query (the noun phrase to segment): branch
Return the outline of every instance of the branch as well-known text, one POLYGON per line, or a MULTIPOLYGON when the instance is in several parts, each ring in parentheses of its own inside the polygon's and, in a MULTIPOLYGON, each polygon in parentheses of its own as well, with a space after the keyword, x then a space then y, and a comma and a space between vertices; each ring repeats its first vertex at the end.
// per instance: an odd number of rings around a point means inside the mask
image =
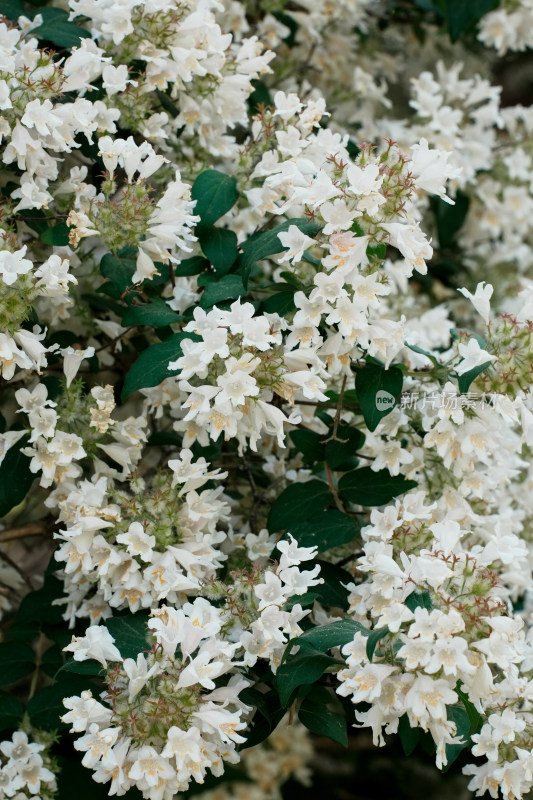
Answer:
POLYGON ((0 544, 6 542, 30 536, 37 536, 46 535, 49 531, 48 526, 41 522, 36 522, 34 523, 28 523, 24 525, 14 527, 0 533, 0 544))

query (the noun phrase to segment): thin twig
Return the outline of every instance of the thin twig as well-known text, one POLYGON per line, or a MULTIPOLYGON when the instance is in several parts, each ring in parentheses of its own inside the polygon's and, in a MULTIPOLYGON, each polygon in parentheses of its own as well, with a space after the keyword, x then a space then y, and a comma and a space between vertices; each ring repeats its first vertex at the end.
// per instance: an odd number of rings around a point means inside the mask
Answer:
POLYGON ((36 522, 14 527, 0 533, 0 543, 2 543, 30 536, 38 536, 47 535, 49 528, 41 522, 36 522))
POLYGON ((343 399, 347 378, 344 374, 341 388, 337 402, 336 412, 335 414, 332 433, 329 437, 321 441, 325 444, 330 441, 338 441, 342 443, 345 443, 349 441, 348 439, 339 439, 337 436, 338 427, 340 420, 341 413, 343 405, 343 399))
POLYGON ((325 469, 329 486, 335 502, 335 504, 339 511, 345 514, 347 514, 346 510, 343 505, 341 501, 336 488, 331 470, 327 462, 324 462, 325 469))

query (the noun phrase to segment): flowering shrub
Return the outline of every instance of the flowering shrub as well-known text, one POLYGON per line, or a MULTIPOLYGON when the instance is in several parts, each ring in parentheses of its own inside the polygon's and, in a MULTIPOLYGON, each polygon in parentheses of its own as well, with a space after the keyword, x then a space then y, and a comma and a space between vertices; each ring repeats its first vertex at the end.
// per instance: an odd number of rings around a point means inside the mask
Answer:
POLYGON ((206 800, 278 800, 311 787, 314 747, 332 759, 366 730, 376 748, 399 740, 407 757, 420 745, 440 770, 465 774, 469 793, 518 800, 533 788, 533 318, 533 112, 497 83, 504 64, 525 64, 533 44, 533 4, 527 0, 339 0, 52 0, 3 0, 0 5, 0 368, 3 384, 0 412, 0 799, 90 797, 120 796, 164 800, 198 794, 206 800))

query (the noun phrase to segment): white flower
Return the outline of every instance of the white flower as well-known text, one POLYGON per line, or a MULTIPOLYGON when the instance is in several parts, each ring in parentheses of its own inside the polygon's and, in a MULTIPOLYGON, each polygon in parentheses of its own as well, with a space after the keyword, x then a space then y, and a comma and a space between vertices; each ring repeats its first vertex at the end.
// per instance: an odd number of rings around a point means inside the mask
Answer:
POLYGON ((81 365, 82 360, 93 357, 95 353, 95 348, 91 346, 84 349, 79 349, 69 346, 61 350, 61 354, 63 358, 63 371, 65 375, 67 388, 70 386, 76 375, 81 365))
POLYGON ((490 299, 492 296, 494 290, 492 284, 487 284, 487 286, 484 281, 477 284, 475 292, 473 295, 467 288, 459 288, 458 291, 471 301, 475 309, 488 325, 490 318, 490 299))
POLYGON ((278 233, 278 237, 283 247, 288 248, 288 250, 283 256, 278 259, 280 262, 291 261, 293 264, 300 261, 303 255, 305 250, 312 246, 316 242, 312 238, 303 233, 296 225, 290 225, 287 231, 278 233))
POLYGON ((481 365, 490 363, 497 360, 497 356, 489 354, 486 350, 481 348, 476 338, 472 336, 466 344, 460 343, 458 346, 459 354, 462 358, 461 362, 454 368, 459 376, 481 365))
POLYGON ((27 274, 33 267, 33 263, 28 259, 23 258, 27 250, 26 244, 22 248, 14 252, 3 250, 0 251, 0 274, 5 284, 12 285, 17 279, 19 275, 27 274))
POLYGON ((72 636, 72 642, 63 649, 66 651, 72 651, 74 660, 81 661, 88 659, 94 659, 98 661, 105 667, 107 667, 107 660, 123 662, 120 652, 114 644, 114 639, 105 626, 90 626, 83 637, 72 636))

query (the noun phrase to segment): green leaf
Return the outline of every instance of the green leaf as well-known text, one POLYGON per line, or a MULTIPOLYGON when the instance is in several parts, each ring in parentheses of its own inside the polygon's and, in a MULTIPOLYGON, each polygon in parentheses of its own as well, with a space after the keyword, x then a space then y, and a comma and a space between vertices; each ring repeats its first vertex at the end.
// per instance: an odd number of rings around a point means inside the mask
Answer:
POLYGON ((439 247, 448 249, 454 247, 456 243, 456 236, 463 225, 469 209, 470 201, 469 197, 463 191, 458 191, 455 197, 455 204, 452 205, 438 197, 431 197, 431 206, 436 219, 439 247))
POLYGON ((467 393, 473 381, 486 369, 491 366, 492 362, 489 361, 475 367, 468 371, 458 376, 458 386, 461 395, 467 393))
POLYGON ((195 181, 191 191, 191 198, 197 201, 193 214, 199 215, 203 226, 211 225, 231 209, 239 197, 236 179, 217 170, 210 169, 201 173, 195 181))
POLYGON ((62 649, 57 644, 53 644, 43 653, 40 664, 41 668, 49 677, 54 678, 57 672, 62 668, 64 659, 62 649))
POLYGON ((302 647, 297 654, 288 657, 278 668, 276 675, 276 682, 281 702, 286 708, 293 693, 299 686, 313 683, 319 679, 327 668, 339 664, 338 660, 319 651, 302 647))
POLYGON ((169 96, 160 90, 156 88, 155 93, 163 108, 174 120, 179 114, 179 111, 169 96))
POLYGON ((0 693, 0 731, 17 728, 21 720, 24 713, 24 709, 21 703, 13 695, 13 694, 2 691, 0 693))
POLYGON ((40 236, 40 240, 46 244, 58 246, 65 246, 69 244, 69 234, 70 228, 64 222, 46 229, 40 236))
MULTIPOLYGON (((48 229, 48 223, 49 219, 41 209, 30 208, 32 209, 20 209, 17 215, 23 218, 25 224, 27 225, 40 235, 48 229)), ((20 12, 25 15, 27 12, 20 12)), ((18 13, 16 19, 19 15, 18 13)))
POLYGON ((319 602, 329 607, 338 608, 345 610, 349 609, 349 603, 348 599, 349 591, 345 588, 348 584, 353 583, 353 577, 350 573, 338 566, 326 561, 316 560, 315 563, 319 564, 321 568, 320 575, 325 582, 311 588, 319 602))
POLYGON ((278 292, 265 299, 262 304, 262 311, 266 313, 277 313, 281 316, 291 313, 297 309, 294 302, 294 289, 291 289, 278 292))
POLYGON ((63 698, 78 695, 86 689, 91 688, 88 678, 72 675, 61 677, 60 681, 51 686, 47 686, 41 689, 28 701, 27 710, 31 722, 35 727, 50 731, 65 728, 66 724, 60 721, 60 716, 68 712, 63 703, 63 698))
POLYGON ((291 225, 296 225, 302 232, 311 237, 315 237, 322 227, 316 222, 310 222, 305 218, 297 218, 288 220, 271 230, 254 234, 241 245, 242 254, 239 258, 239 265, 245 287, 247 286, 251 271, 257 262, 272 254, 279 253, 289 248, 283 246, 278 236, 279 233, 287 231, 291 225))
POLYGON ((374 431, 381 420, 392 411, 402 390, 403 376, 401 370, 396 367, 386 369, 382 366, 372 363, 367 363, 363 368, 357 371, 356 378, 356 391, 366 425, 370 431, 374 431))
POLYGON ((236 234, 229 229, 212 226, 199 225, 195 232, 197 236, 203 253, 212 265, 218 274, 225 275, 229 270, 237 258, 238 254, 238 242, 236 234))
POLYGON ((418 607, 424 608, 430 611, 433 607, 430 594, 427 590, 423 592, 414 592, 408 596, 404 602, 408 609, 413 612, 418 607))
POLYGON ((246 293, 240 275, 230 274, 220 279, 219 281, 210 283, 205 287, 200 300, 200 306, 203 308, 210 308, 217 303, 230 299, 235 299, 246 293))
POLYGON ((156 298, 150 304, 129 307, 121 320, 121 325, 125 327, 136 325, 146 325, 158 328, 180 321, 182 317, 170 308, 168 304, 160 298, 156 298))
POLYGON ((109 253, 104 255, 100 262, 100 271, 102 276, 110 280, 120 293, 124 292, 127 287, 131 285, 133 275, 136 269, 136 260, 128 257, 118 257, 109 253))
POLYGON ((337 429, 336 438, 330 440, 326 443, 325 458, 330 468, 335 470, 350 462, 366 440, 364 434, 359 430, 343 424, 340 424, 337 429))
POLYGON ((412 345, 406 342, 405 341, 405 346, 409 349, 416 353, 426 356, 436 367, 442 367, 442 366, 437 359, 433 354, 421 348, 416 345, 412 345))
POLYGON ((299 429, 290 432, 290 438, 298 450, 304 457, 306 463, 313 463, 317 461, 324 461, 325 447, 323 443, 323 436, 313 431, 305 429, 299 429))
POLYGON ((122 391, 123 402, 130 394, 139 389, 158 385, 168 377, 178 374, 180 370, 168 370, 169 362, 178 359, 182 354, 181 344, 183 340, 188 338, 197 341, 198 337, 193 334, 181 332, 173 335, 163 342, 152 345, 143 351, 127 373, 122 391))
POLYGON ((147 626, 149 616, 143 613, 138 614, 115 617, 106 620, 105 625, 115 640, 115 644, 124 658, 135 658, 140 653, 148 651, 151 645, 148 642, 148 638, 149 630, 147 626))
POLYGON ((0 643, 0 685, 3 686, 14 682, 25 677, 33 672, 35 668, 35 655, 33 649, 27 644, 23 642, 13 641, 0 643))
POLYGON ((89 659, 84 661, 77 661, 70 657, 60 668, 58 671, 60 674, 64 672, 80 675, 98 676, 105 670, 101 663, 93 659, 89 659))
POLYGON ((247 730, 246 741, 241 745, 241 749, 246 749, 262 742, 269 737, 272 732, 277 726, 286 713, 286 709, 281 703, 277 692, 273 689, 265 693, 260 692, 251 688, 243 690, 239 695, 239 699, 256 709, 252 721, 247 730))
POLYGON ((27 16, 27 12, 20 0, 2 0, 0 10, 0 14, 12 20, 17 20, 19 16, 27 16))
POLYGON ((299 719, 306 728, 317 735, 329 738, 346 748, 348 743, 347 730, 347 719, 342 715, 329 710, 323 706, 306 699, 302 703, 298 713, 299 719))
POLYGON ((371 662, 373 658, 374 653, 379 642, 382 639, 389 633, 389 629, 387 625, 383 627, 378 629, 373 630, 368 634, 366 648, 366 653, 369 660, 371 662))
POLYGON ((417 486, 416 481, 406 479, 403 475, 393 476, 385 469, 375 472, 369 467, 364 467, 345 474, 340 480, 338 486, 341 497, 351 503, 366 506, 381 506, 398 496, 417 486))
POLYGON ((267 524, 268 530, 272 532, 283 530, 291 531, 291 526, 324 510, 329 506, 333 499, 328 485, 320 480, 313 480, 303 483, 296 483, 289 486, 280 494, 270 509, 267 524))
POLYGON ((14 622, 9 629, 9 638, 29 641, 34 638, 44 629, 48 634, 51 626, 64 624, 62 616, 64 607, 53 602, 64 597, 64 584, 52 574, 53 570, 57 569, 58 565, 52 557, 47 569, 42 587, 25 595, 21 603, 14 622))
POLYGON ((412 728, 407 714, 405 714, 399 719, 398 732, 403 749, 406 756, 411 755, 420 740, 422 731, 419 727, 412 728))
POLYGON ((292 524, 290 532, 301 546, 309 547, 317 546, 318 551, 322 552, 352 541, 359 533, 360 527, 351 516, 343 513, 336 509, 320 512, 307 519, 292 524))
POLYGON ((27 446, 30 434, 26 434, 8 450, 0 466, 0 517, 4 516, 13 508, 23 501, 33 482, 35 474, 30 471, 31 458, 21 453, 21 449, 27 446))
POLYGON ((60 8, 49 7, 44 8, 39 11, 43 18, 43 23, 32 31, 32 35, 42 40, 49 41, 58 46, 68 48, 79 46, 81 38, 90 38, 90 32, 82 28, 73 22, 69 21, 69 13, 60 8))
POLYGON ((460 682, 455 686, 455 690, 462 702, 470 722, 469 735, 471 736, 481 730, 483 723, 483 719, 481 715, 477 710, 466 694, 462 691, 460 682))
POLYGON ((360 632, 367 636, 370 631, 357 621, 349 619, 343 619, 321 626, 312 628, 300 635, 297 639, 293 640, 295 644, 305 643, 310 645, 320 651, 324 652, 333 647, 341 647, 352 641, 356 633, 360 632))
POLYGON ((463 743, 455 745, 446 745, 446 751, 447 763, 443 769, 443 772, 447 771, 463 750, 471 744, 469 733, 470 729, 470 719, 465 709, 458 706, 447 706, 447 719, 451 721, 455 722, 457 730, 455 735, 463 737, 463 743))
POLYGON ((177 277, 198 275, 203 272, 209 269, 209 261, 201 256, 194 256, 179 263, 175 269, 175 274, 177 277))
POLYGON ((484 15, 498 6, 500 0, 445 0, 447 25, 451 41, 456 42, 464 33, 469 31, 481 18, 484 15))

